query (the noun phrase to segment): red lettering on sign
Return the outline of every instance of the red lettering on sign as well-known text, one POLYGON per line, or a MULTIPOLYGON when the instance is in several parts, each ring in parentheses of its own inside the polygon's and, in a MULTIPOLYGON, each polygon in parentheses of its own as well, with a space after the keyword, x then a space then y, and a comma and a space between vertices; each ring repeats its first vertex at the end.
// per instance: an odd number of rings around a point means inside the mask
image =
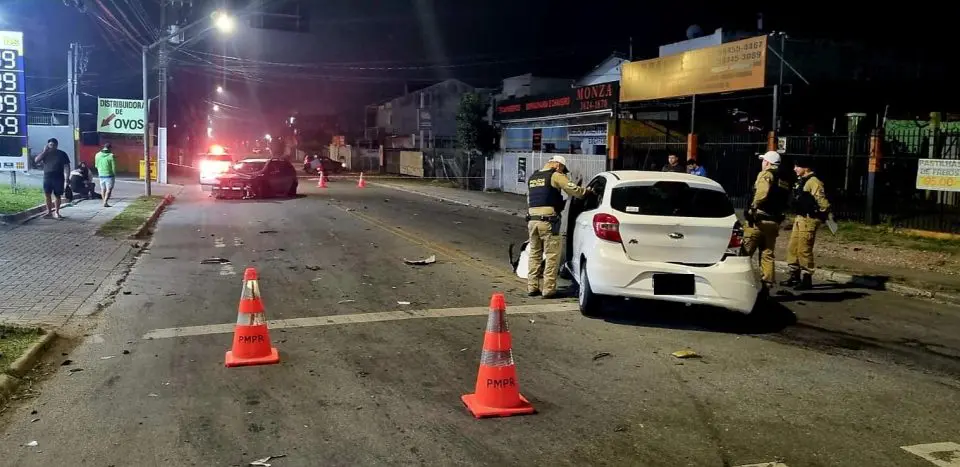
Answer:
POLYGON ((510 105, 506 105, 500 106, 498 108, 498 112, 501 113, 508 113, 517 112, 521 110, 521 104, 514 104, 510 105))

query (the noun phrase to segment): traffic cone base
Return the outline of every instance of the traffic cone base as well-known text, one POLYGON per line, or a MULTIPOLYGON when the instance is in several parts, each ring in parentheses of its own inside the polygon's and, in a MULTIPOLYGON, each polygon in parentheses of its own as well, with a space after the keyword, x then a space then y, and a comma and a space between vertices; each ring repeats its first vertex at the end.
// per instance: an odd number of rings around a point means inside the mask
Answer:
POLYGON ((271 364, 279 363, 279 355, 277 349, 271 346, 267 324, 249 326, 245 325, 235 325, 235 336, 232 350, 226 352, 225 365, 229 367, 271 364))
POLYGON ((275 364, 279 363, 279 354, 277 348, 271 348, 269 355, 262 357, 247 358, 241 359, 234 356, 233 351, 227 351, 225 357, 226 367, 252 366, 261 365, 275 364))

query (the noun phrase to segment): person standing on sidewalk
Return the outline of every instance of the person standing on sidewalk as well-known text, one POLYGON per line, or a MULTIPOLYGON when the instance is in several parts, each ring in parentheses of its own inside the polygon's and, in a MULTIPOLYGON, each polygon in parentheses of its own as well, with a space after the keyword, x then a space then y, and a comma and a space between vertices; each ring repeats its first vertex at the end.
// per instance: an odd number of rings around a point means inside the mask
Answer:
POLYGON ((667 164, 663 166, 661 172, 687 173, 687 168, 679 163, 679 159, 677 155, 673 154, 669 154, 667 160, 667 164))
POLYGON ((566 159, 558 155, 552 157, 541 170, 533 173, 528 180, 528 233, 529 257, 527 283, 529 296, 542 295, 546 299, 553 298, 556 294, 557 282, 563 245, 560 232, 561 216, 565 203, 561 192, 580 199, 589 191, 569 180, 566 174, 566 159))
POLYGON ((102 150, 95 155, 95 166, 98 172, 98 176, 103 194, 103 207, 110 207, 108 202, 115 184, 115 169, 116 163, 114 154, 112 152, 112 143, 106 142, 102 150))
POLYGON ((35 159, 36 163, 42 165, 43 171, 43 188, 47 212, 45 217, 61 218, 60 212, 63 195, 70 170, 70 161, 68 155, 58 148, 58 140, 50 137, 44 150, 35 159))
POLYGON ((815 174, 806 160, 798 160, 795 164, 794 170, 798 178, 794 188, 794 203, 796 215, 787 249, 787 261, 790 271, 790 277, 780 284, 784 286, 793 287, 797 290, 808 290, 812 288, 812 277, 815 267, 813 252, 817 230, 828 219, 832 219, 831 206, 825 194, 825 188, 822 182, 815 174))
POLYGON ((775 278, 775 249, 781 221, 782 223, 790 191, 789 184, 781 178, 778 172, 782 157, 775 151, 769 151, 759 157, 762 161, 762 169, 755 182, 753 201, 744 214, 747 226, 744 230, 744 250, 748 256, 752 256, 756 251, 760 250, 759 260, 764 288, 769 290, 773 287, 775 278))

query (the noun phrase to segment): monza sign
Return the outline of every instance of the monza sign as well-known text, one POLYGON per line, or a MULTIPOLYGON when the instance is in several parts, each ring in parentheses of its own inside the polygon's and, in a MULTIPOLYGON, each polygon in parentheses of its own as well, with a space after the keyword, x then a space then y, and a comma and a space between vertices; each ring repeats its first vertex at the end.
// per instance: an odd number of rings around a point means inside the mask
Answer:
POLYGON ((145 114, 143 100, 104 98, 100 97, 98 101, 98 112, 97 116, 98 132, 102 133, 125 134, 138 135, 143 133, 145 122, 145 114))

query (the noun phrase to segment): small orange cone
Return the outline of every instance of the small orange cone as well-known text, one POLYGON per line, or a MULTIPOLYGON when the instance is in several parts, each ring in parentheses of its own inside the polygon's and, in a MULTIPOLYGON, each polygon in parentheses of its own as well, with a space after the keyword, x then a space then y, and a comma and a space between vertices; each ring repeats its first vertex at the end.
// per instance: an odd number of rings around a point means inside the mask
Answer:
POLYGON ((477 380, 474 394, 463 395, 461 399, 471 413, 477 418, 531 414, 535 412, 534 407, 520 394, 515 364, 512 355, 511 336, 507 328, 505 318, 505 302, 503 294, 495 293, 492 297, 477 380))
POLYGON ((229 367, 275 364, 279 362, 279 355, 277 349, 272 347, 266 322, 264 305, 261 299, 257 273, 255 268, 247 268, 244 273, 244 279, 243 288, 239 304, 238 316, 233 343, 232 350, 226 352, 225 365, 229 367))
POLYGON ((327 188, 327 180, 323 171, 319 171, 319 178, 317 186, 319 188, 327 188))
POLYGON ((364 188, 366 187, 366 183, 363 177, 363 173, 361 171, 357 186, 359 188, 364 188))

